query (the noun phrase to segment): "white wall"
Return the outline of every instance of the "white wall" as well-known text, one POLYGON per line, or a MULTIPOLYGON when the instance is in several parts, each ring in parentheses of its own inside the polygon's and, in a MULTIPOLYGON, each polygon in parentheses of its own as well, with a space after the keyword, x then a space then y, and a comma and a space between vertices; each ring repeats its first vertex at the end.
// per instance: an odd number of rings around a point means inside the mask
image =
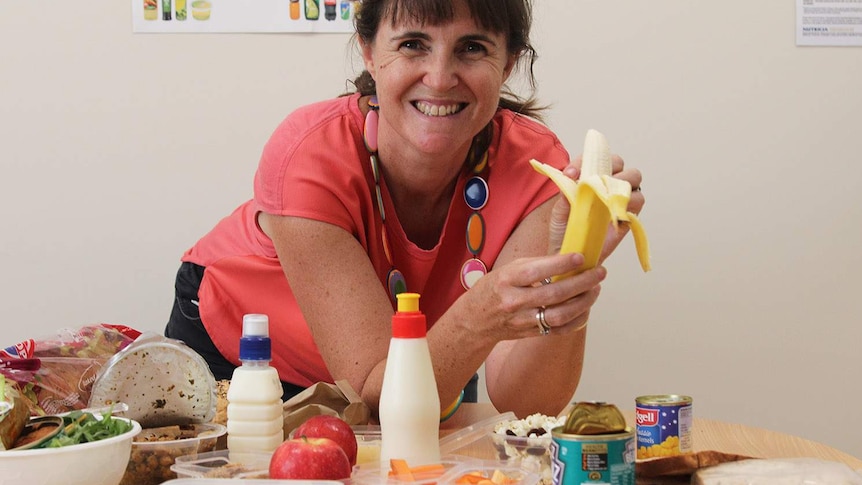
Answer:
MULTIPOLYGON (((610 275, 591 321, 585 374, 575 399, 611 401, 630 409, 637 394, 682 392, 694 396, 697 416, 729 420, 801 435, 862 457, 859 374, 862 370, 862 327, 858 310, 862 265, 861 126, 862 48, 801 48, 794 46, 794 2, 777 0, 716 2, 537 0, 535 43, 541 55, 537 68, 541 98, 554 106, 548 120, 574 155, 580 151, 584 132, 591 127, 601 130, 630 164, 643 169, 648 204, 642 216, 653 248, 654 272, 641 274, 629 240, 608 264, 610 275)), ((173 278, 181 253, 251 192, 252 178, 263 143, 283 116, 298 105, 339 94, 355 71, 346 35, 133 35, 127 1, 99 0, 86 4, 71 2, 0 2, 0 302, 2 345, 99 320, 161 331, 171 306, 173 278)))

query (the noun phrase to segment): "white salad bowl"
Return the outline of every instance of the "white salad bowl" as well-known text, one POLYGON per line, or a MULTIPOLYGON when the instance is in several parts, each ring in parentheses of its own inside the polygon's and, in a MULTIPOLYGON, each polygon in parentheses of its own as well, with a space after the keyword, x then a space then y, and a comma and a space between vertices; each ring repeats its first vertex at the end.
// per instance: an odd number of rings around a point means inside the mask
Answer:
POLYGON ((0 451, 0 484, 52 484, 75 485, 119 485, 129 461, 133 438, 142 431, 140 424, 135 421, 117 417, 112 418, 130 421, 133 429, 123 434, 101 440, 55 448, 47 448, 0 451))

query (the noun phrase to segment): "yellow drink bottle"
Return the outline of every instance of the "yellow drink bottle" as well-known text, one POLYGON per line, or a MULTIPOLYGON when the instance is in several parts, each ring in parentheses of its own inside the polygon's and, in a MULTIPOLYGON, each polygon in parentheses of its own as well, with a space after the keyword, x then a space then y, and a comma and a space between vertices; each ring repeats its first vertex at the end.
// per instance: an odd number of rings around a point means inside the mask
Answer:
POLYGON ((290 0, 289 10, 290 12, 290 18, 293 20, 298 20, 300 17, 300 7, 299 0, 290 0))
POLYGON ((187 19, 187 11, 186 0, 175 0, 175 10, 176 20, 183 21, 187 19))

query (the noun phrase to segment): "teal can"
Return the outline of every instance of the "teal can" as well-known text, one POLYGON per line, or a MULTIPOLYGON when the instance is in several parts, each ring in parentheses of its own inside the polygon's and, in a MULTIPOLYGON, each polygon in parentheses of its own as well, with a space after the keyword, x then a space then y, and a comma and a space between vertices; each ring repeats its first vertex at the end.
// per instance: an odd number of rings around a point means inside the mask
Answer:
POLYGON ((552 429, 552 439, 550 447, 552 478, 554 485, 608 484, 613 485, 635 485, 635 433, 629 426, 623 432, 594 435, 579 435, 563 433, 563 426, 552 429))

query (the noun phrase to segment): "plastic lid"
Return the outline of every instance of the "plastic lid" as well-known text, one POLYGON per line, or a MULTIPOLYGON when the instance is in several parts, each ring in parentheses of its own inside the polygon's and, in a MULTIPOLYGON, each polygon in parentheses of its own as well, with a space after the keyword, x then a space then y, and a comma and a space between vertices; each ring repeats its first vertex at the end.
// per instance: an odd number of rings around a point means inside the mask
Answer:
POLYGON ((420 295, 417 293, 408 293, 400 293, 396 295, 397 301, 397 312, 419 312, 419 301, 420 295))
POLYGON ((425 315, 419 311, 419 305, 418 303, 420 295, 416 293, 400 293, 396 295, 397 301, 397 311, 392 318, 392 338, 425 338, 427 332, 425 315))
POLYGON ((240 340, 239 359, 242 361, 248 360, 252 361, 271 360, 271 343, 268 330, 269 326, 268 316, 264 314, 246 314, 243 318, 243 334, 240 340))
POLYGON ((442 438, 439 443, 441 455, 453 454, 464 448, 493 433, 497 424, 502 422, 515 420, 516 416, 512 411, 487 418, 461 429, 442 438))
POLYGON ((269 337, 269 323, 268 316, 264 314, 247 314, 243 316, 243 337, 252 336, 269 337))
POLYGON ((92 386, 87 407, 96 408, 122 402, 129 408, 121 415, 139 422, 143 427, 148 428, 211 421, 215 415, 217 406, 216 381, 204 358, 180 341, 146 331, 133 342, 110 358, 99 372, 92 386))

